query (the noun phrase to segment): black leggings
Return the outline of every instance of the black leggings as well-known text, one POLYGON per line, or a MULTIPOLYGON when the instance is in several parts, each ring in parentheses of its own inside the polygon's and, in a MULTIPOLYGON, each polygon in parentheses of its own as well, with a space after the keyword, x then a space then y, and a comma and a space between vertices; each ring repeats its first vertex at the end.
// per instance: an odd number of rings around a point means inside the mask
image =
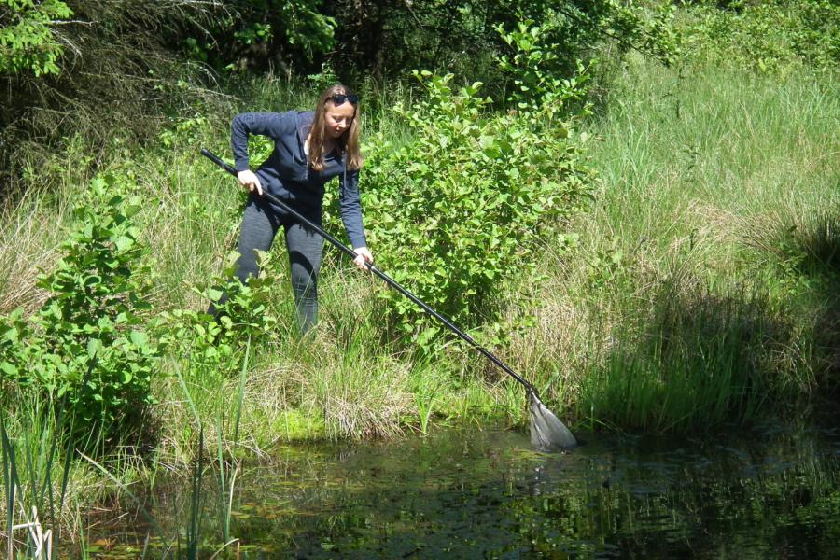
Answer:
MULTIPOLYGON (((244 211, 238 244, 239 256, 236 275, 243 284, 251 277, 256 277, 259 273, 255 250, 268 251, 280 227, 283 226, 285 239, 291 266, 291 279, 294 296, 297 319, 302 333, 306 333, 317 321, 318 304, 317 297, 317 281, 322 259, 323 239, 320 235, 298 223, 287 213, 270 205, 266 200, 251 193, 244 211)), ((302 215, 318 226, 322 224, 320 208, 316 213, 299 211, 302 215)))

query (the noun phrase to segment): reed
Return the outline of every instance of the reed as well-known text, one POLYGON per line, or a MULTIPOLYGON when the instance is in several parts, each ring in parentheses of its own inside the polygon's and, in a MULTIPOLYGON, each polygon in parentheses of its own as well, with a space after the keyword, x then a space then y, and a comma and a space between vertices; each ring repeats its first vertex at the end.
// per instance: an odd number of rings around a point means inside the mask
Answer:
MULTIPOLYGON (((11 411, 3 407, 0 411, 0 443, 2 447, 2 464, 5 499, 3 508, 7 558, 13 558, 17 555, 40 560, 57 557, 65 521, 69 513, 67 496, 76 473, 73 463, 72 419, 65 416, 63 402, 56 403, 25 391, 17 391, 16 397, 18 401, 11 411)), ((72 488, 73 495, 78 491, 72 488)))

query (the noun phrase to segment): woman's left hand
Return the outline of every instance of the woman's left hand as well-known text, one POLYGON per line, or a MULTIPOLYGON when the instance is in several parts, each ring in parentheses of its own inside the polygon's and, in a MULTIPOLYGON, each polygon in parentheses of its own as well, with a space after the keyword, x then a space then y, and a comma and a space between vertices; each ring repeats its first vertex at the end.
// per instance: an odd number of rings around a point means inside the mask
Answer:
POLYGON ((372 264, 374 260, 372 253, 365 247, 361 247, 353 249, 357 255, 354 259, 354 264, 358 267, 363 270, 368 270, 366 263, 372 264))

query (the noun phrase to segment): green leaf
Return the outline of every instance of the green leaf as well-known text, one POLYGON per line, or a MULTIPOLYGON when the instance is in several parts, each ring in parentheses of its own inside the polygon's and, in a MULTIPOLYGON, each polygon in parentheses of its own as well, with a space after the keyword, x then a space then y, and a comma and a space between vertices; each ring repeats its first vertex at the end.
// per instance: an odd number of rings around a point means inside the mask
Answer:
POLYGON ((129 237, 121 236, 114 241, 118 251, 123 252, 129 249, 135 244, 135 240, 129 237))
POLYGON ((132 330, 129 335, 130 340, 136 347, 141 348, 147 348, 149 339, 148 340, 148 336, 145 332, 134 330, 132 330))
POLYGON ((89 338, 87 345, 87 355, 92 358, 95 356, 101 357, 101 353, 103 348, 102 342, 98 339, 94 338, 89 338))

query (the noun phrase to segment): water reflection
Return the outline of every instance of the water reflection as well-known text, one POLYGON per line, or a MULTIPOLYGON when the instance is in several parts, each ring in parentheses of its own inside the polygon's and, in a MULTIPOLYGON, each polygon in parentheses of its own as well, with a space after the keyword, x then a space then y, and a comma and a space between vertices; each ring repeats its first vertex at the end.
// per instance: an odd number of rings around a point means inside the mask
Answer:
MULTIPOLYGON (((527 434, 498 431, 448 431, 392 443, 280 448, 271 464, 247 467, 238 481, 231 529, 238 542, 238 558, 835 558, 840 550, 840 437, 836 430, 790 429, 775 425, 738 438, 730 436, 696 440, 587 436, 588 444, 567 454, 542 454, 531 452, 527 434)), ((156 495, 151 505, 161 530, 174 536, 185 524, 190 496, 179 494, 174 486, 168 493, 156 495)), ((221 545, 221 532, 212 484, 207 484, 202 527, 204 556, 210 557, 221 545)), ((114 546, 95 557, 125 557, 126 547, 114 546)), ((144 527, 134 531, 142 540, 144 527)))

